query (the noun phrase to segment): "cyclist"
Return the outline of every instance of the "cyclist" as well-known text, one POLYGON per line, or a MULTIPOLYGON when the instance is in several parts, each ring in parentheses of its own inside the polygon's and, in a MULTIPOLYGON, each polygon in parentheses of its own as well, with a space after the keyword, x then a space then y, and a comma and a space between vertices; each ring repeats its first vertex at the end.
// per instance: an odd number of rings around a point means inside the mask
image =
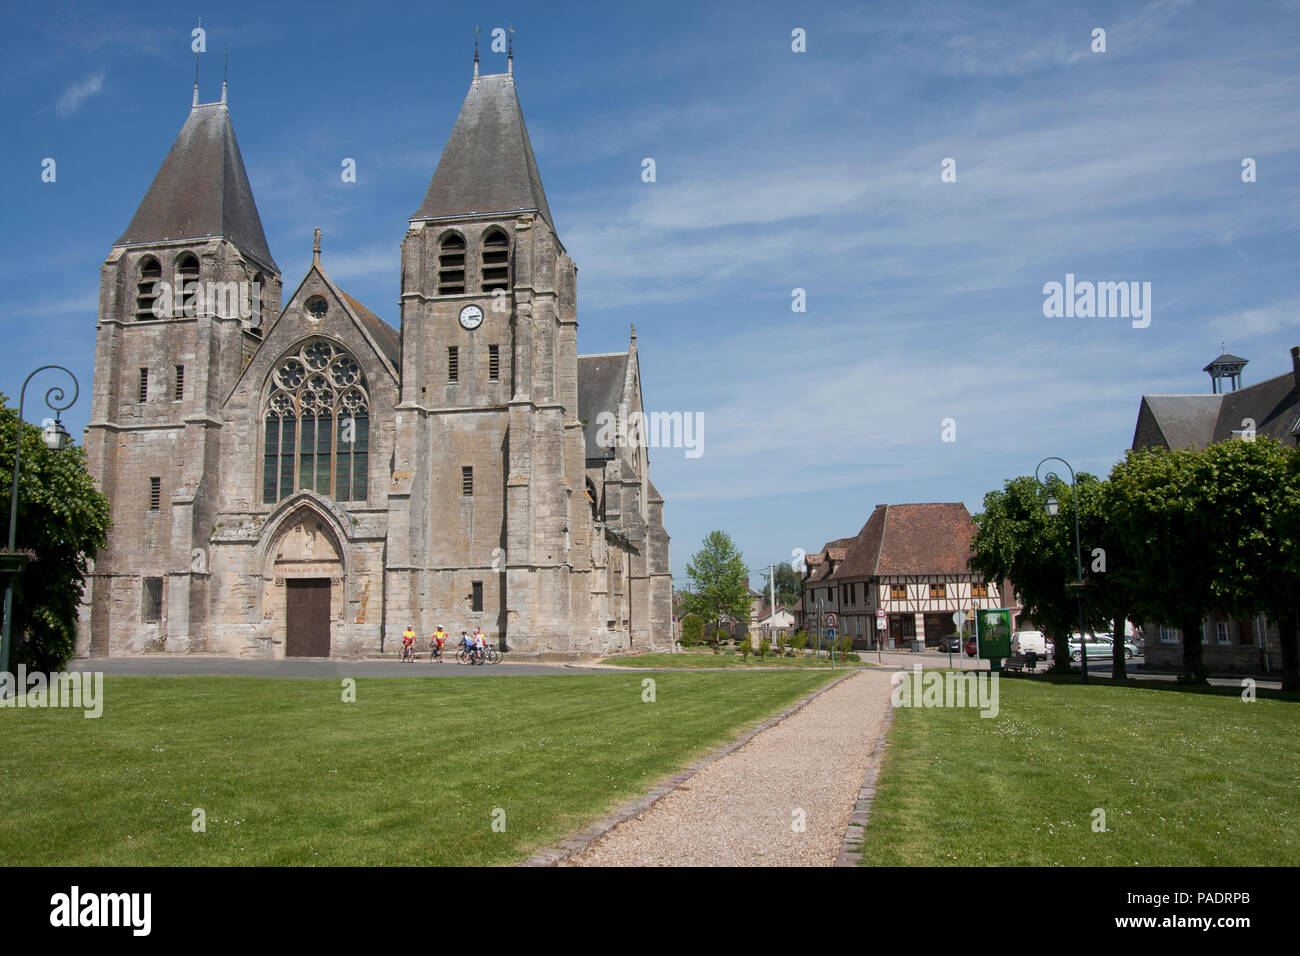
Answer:
POLYGON ((415 640, 415 632, 410 624, 403 633, 402 637, 403 641, 403 648, 401 657, 401 661, 405 662, 407 661, 414 662, 414 656, 413 648, 415 640))
POLYGON ((481 660, 485 659, 486 655, 486 640, 480 626, 476 626, 474 636, 474 642, 479 654, 481 660))
POLYGON ((462 637, 461 639, 462 645, 470 662, 475 663, 477 652, 476 644, 466 631, 462 630, 462 637))
POLYGON ((446 640, 447 635, 442 626, 438 625, 434 635, 430 637, 431 651, 431 659, 442 660, 442 650, 446 640))

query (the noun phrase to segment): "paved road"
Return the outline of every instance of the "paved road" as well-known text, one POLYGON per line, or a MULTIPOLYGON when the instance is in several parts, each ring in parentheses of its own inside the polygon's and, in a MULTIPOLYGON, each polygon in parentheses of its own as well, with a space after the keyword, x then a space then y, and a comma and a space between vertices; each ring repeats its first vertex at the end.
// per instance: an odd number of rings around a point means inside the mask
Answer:
POLYGON ((552 664, 502 662, 496 665, 472 666, 458 664, 453 660, 442 663, 419 660, 412 664, 403 664, 394 660, 344 661, 303 659, 251 660, 211 656, 186 655, 101 659, 79 659, 70 663, 69 669, 77 671, 99 671, 107 675, 166 676, 243 676, 289 678, 396 677, 468 677, 512 675, 596 674, 603 671, 552 664))
MULTIPOLYGON (((964 670, 988 670, 990 661, 981 658, 977 661, 964 655, 952 654, 950 663, 950 655, 931 650, 920 653, 882 651, 879 655, 873 651, 860 652, 864 661, 879 662, 882 666, 909 669, 919 662, 925 668, 945 668, 952 666, 964 670)), ((1130 679, 1172 682, 1177 680, 1177 674, 1146 671, 1143 667, 1143 658, 1139 656, 1129 661, 1127 673, 1130 679)), ((1088 671, 1100 677, 1109 677, 1111 673, 1111 660, 1108 656, 1100 660, 1090 657, 1088 671)), ((1240 688, 1242 681, 1238 678, 1211 677, 1211 685, 1240 688)), ((1256 688, 1261 689, 1280 690, 1280 680, 1256 679, 1256 688)), ((1040 660, 1039 673, 1043 672, 1051 664, 1051 660, 1040 660)))

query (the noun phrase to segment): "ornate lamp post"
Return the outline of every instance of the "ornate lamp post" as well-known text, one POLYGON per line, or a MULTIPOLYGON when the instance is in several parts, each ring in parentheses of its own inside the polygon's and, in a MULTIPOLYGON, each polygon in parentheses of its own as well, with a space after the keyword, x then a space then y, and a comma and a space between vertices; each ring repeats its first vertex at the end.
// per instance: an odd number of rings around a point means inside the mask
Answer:
POLYGON ((1076 549, 1076 581, 1066 587, 1075 591, 1079 609, 1082 677, 1082 682, 1086 684, 1088 679, 1088 666, 1086 642, 1084 638, 1085 629, 1082 602, 1083 583, 1079 525, 1079 504, 1074 469, 1063 459, 1055 456, 1042 459, 1036 467, 1035 479, 1049 491, 1045 509, 1048 516, 1055 517, 1059 512, 1059 501, 1051 494, 1050 483, 1060 480, 1058 475, 1049 471, 1045 477, 1040 477, 1039 472, 1044 464, 1050 461, 1058 461, 1068 470, 1071 476, 1072 497, 1074 504, 1074 533, 1076 549))
POLYGON ((0 567, 5 573, 5 588, 3 610, 3 629, 0 638, 0 672, 8 672, 10 661, 13 580, 26 564, 26 556, 16 555, 16 530, 19 476, 20 472, 22 429, 26 387, 34 376, 45 370, 58 370, 64 372, 73 380, 74 392, 71 400, 61 404, 66 394, 62 386, 54 386, 45 393, 45 403, 55 414, 55 420, 43 429, 43 438, 47 447, 53 451, 63 451, 71 437, 60 421, 61 412, 75 403, 79 395, 79 384, 74 374, 62 366, 47 365, 34 370, 23 383, 17 419, 18 427, 11 486, 11 498, 6 559, 0 567))

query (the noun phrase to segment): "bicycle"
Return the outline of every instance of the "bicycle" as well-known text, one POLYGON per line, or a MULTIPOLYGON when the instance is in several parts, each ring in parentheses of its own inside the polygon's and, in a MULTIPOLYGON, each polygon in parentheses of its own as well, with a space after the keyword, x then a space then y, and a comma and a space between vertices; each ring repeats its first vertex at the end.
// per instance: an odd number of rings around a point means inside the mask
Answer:
POLYGON ((485 650, 487 664, 495 664, 500 663, 503 658, 502 653, 495 644, 489 644, 485 650))
POLYGON ((457 663, 473 665, 477 664, 481 665, 485 663, 485 655, 476 648, 467 648, 462 646, 457 655, 457 663))
POLYGON ((430 640, 430 660, 433 661, 443 662, 443 645, 432 638, 430 640))
POLYGON ((413 647, 413 642, 404 642, 404 645, 399 662, 415 662, 415 657, 413 647))

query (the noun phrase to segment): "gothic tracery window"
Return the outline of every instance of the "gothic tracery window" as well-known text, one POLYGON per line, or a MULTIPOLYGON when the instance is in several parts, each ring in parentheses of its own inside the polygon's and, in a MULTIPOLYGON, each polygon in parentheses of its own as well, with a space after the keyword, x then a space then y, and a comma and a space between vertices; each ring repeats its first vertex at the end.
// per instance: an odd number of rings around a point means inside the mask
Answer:
POLYGON ((340 501, 364 501, 367 496, 369 405, 366 378, 355 358, 328 341, 316 339, 306 342, 298 353, 284 358, 271 377, 272 386, 264 411, 263 503, 271 504, 307 488, 340 501))

